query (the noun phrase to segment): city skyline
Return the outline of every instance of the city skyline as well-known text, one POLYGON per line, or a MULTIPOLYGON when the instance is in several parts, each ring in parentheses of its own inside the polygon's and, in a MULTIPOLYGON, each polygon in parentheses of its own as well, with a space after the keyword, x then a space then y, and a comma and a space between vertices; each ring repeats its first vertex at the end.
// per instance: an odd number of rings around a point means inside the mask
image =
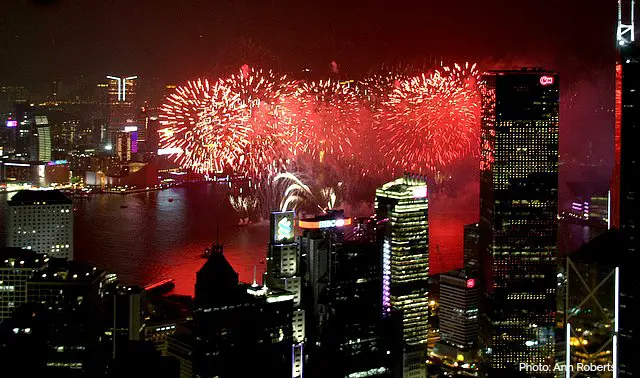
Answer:
POLYGON ((287 378, 433 378, 467 376, 479 378, 571 378, 576 370, 592 377, 633 378, 640 279, 629 262, 638 248, 636 139, 639 119, 640 52, 635 28, 636 0, 621 0, 591 4, 542 0, 443 3, 410 1, 391 5, 379 0, 325 3, 124 1, 71 3, 67 0, 27 0, 0 6, 0 94, 0 357, 16 362, 0 369, 0 375, 91 377, 150 376, 179 378, 232 378, 262 375, 287 378))

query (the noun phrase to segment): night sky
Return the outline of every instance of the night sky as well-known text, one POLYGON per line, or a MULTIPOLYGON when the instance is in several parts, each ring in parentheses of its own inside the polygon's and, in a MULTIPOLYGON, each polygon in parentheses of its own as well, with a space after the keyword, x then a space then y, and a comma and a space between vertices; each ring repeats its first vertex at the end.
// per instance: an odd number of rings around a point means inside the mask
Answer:
POLYGON ((489 65, 498 62, 521 65, 533 64, 550 66, 571 80, 579 73, 571 71, 598 68, 610 63, 614 57, 616 0, 589 2, 574 0, 397 1, 359 0, 292 1, 288 0, 233 1, 189 0, 9 0, 0 4, 0 76, 3 81, 47 80, 76 74, 101 75, 107 72, 133 72, 146 76, 160 76, 170 81, 210 74, 217 69, 234 66, 244 60, 261 60, 260 64, 274 66, 286 72, 307 67, 325 71, 332 60, 338 61, 344 71, 356 75, 381 64, 435 57, 447 60, 473 60, 489 65))
MULTIPOLYGON (((575 0, 519 0, 449 1, 419 0, 391 2, 380 0, 327 0, 323 1, 261 0, 248 1, 192 0, 4 0, 0 8, 0 84, 20 84, 39 88, 53 80, 69 80, 80 75, 98 79, 107 74, 137 74, 143 78, 157 78, 164 82, 180 82, 200 76, 213 77, 235 71, 243 62, 291 74, 308 67, 317 75, 328 74, 330 61, 338 62, 342 75, 356 77, 385 64, 410 63, 432 60, 479 62, 483 69, 522 66, 544 66, 560 72, 562 86, 561 151, 564 159, 584 160, 590 147, 592 160, 611 161, 612 151, 613 64, 615 60, 616 0, 586 2, 575 0)), ((611 167, 606 166, 594 174, 606 181, 611 167)))

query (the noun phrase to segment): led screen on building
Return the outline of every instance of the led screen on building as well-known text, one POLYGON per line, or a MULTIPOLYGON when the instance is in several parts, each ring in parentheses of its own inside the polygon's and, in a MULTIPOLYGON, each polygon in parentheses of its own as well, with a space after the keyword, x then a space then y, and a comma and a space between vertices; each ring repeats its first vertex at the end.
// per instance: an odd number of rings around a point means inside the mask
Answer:
POLYGON ((283 244, 292 243, 294 240, 294 219, 295 213, 292 211, 287 211, 285 212, 275 212, 271 213, 271 241, 274 243, 283 244))

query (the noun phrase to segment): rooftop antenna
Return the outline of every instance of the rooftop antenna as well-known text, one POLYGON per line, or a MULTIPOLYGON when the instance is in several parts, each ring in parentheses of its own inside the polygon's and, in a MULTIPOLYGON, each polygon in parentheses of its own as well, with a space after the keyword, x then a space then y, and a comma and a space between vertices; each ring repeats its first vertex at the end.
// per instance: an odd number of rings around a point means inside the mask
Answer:
POLYGON ((618 9, 617 42, 619 46, 624 46, 635 41, 634 19, 635 7, 635 0, 618 0, 618 9))

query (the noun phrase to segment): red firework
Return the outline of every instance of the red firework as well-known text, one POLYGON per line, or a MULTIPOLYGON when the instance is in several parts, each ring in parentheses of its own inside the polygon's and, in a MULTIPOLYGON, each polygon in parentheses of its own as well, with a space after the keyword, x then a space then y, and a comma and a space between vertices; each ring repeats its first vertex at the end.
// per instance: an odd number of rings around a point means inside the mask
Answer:
POLYGON ((160 122, 163 127, 159 132, 161 148, 170 153, 170 157, 182 166, 187 167, 198 173, 222 172, 226 167, 232 166, 241 159, 249 143, 249 130, 247 126, 247 116, 246 107, 237 93, 233 93, 229 87, 220 82, 211 84, 208 80, 196 80, 177 88, 175 92, 168 97, 161 109, 160 122))
POLYGON ((382 106, 383 110, 379 115, 375 126, 381 150, 390 163, 390 168, 421 173, 437 171, 469 153, 476 145, 476 136, 480 118, 479 99, 475 88, 478 75, 475 65, 471 66, 467 64, 464 68, 457 65, 452 69, 446 67, 442 70, 412 78, 401 82, 399 87, 394 89, 382 106))
POLYGON ((301 150, 322 161, 326 154, 338 157, 354 154, 354 143, 359 134, 359 128, 362 118, 362 107, 355 88, 348 83, 344 83, 328 80, 316 82, 305 82, 300 85, 297 96, 299 103, 296 111, 298 128, 295 137, 301 150))
POLYGON ((288 99, 295 94, 295 87, 292 81, 287 80, 286 76, 276 76, 273 72, 253 69, 245 65, 238 74, 232 76, 224 81, 239 98, 245 107, 248 127, 247 139, 248 143, 245 152, 237 162, 234 169, 253 177, 267 176, 284 169, 286 162, 295 152, 295 145, 293 141, 293 128, 292 124, 293 116, 286 104, 288 99))

